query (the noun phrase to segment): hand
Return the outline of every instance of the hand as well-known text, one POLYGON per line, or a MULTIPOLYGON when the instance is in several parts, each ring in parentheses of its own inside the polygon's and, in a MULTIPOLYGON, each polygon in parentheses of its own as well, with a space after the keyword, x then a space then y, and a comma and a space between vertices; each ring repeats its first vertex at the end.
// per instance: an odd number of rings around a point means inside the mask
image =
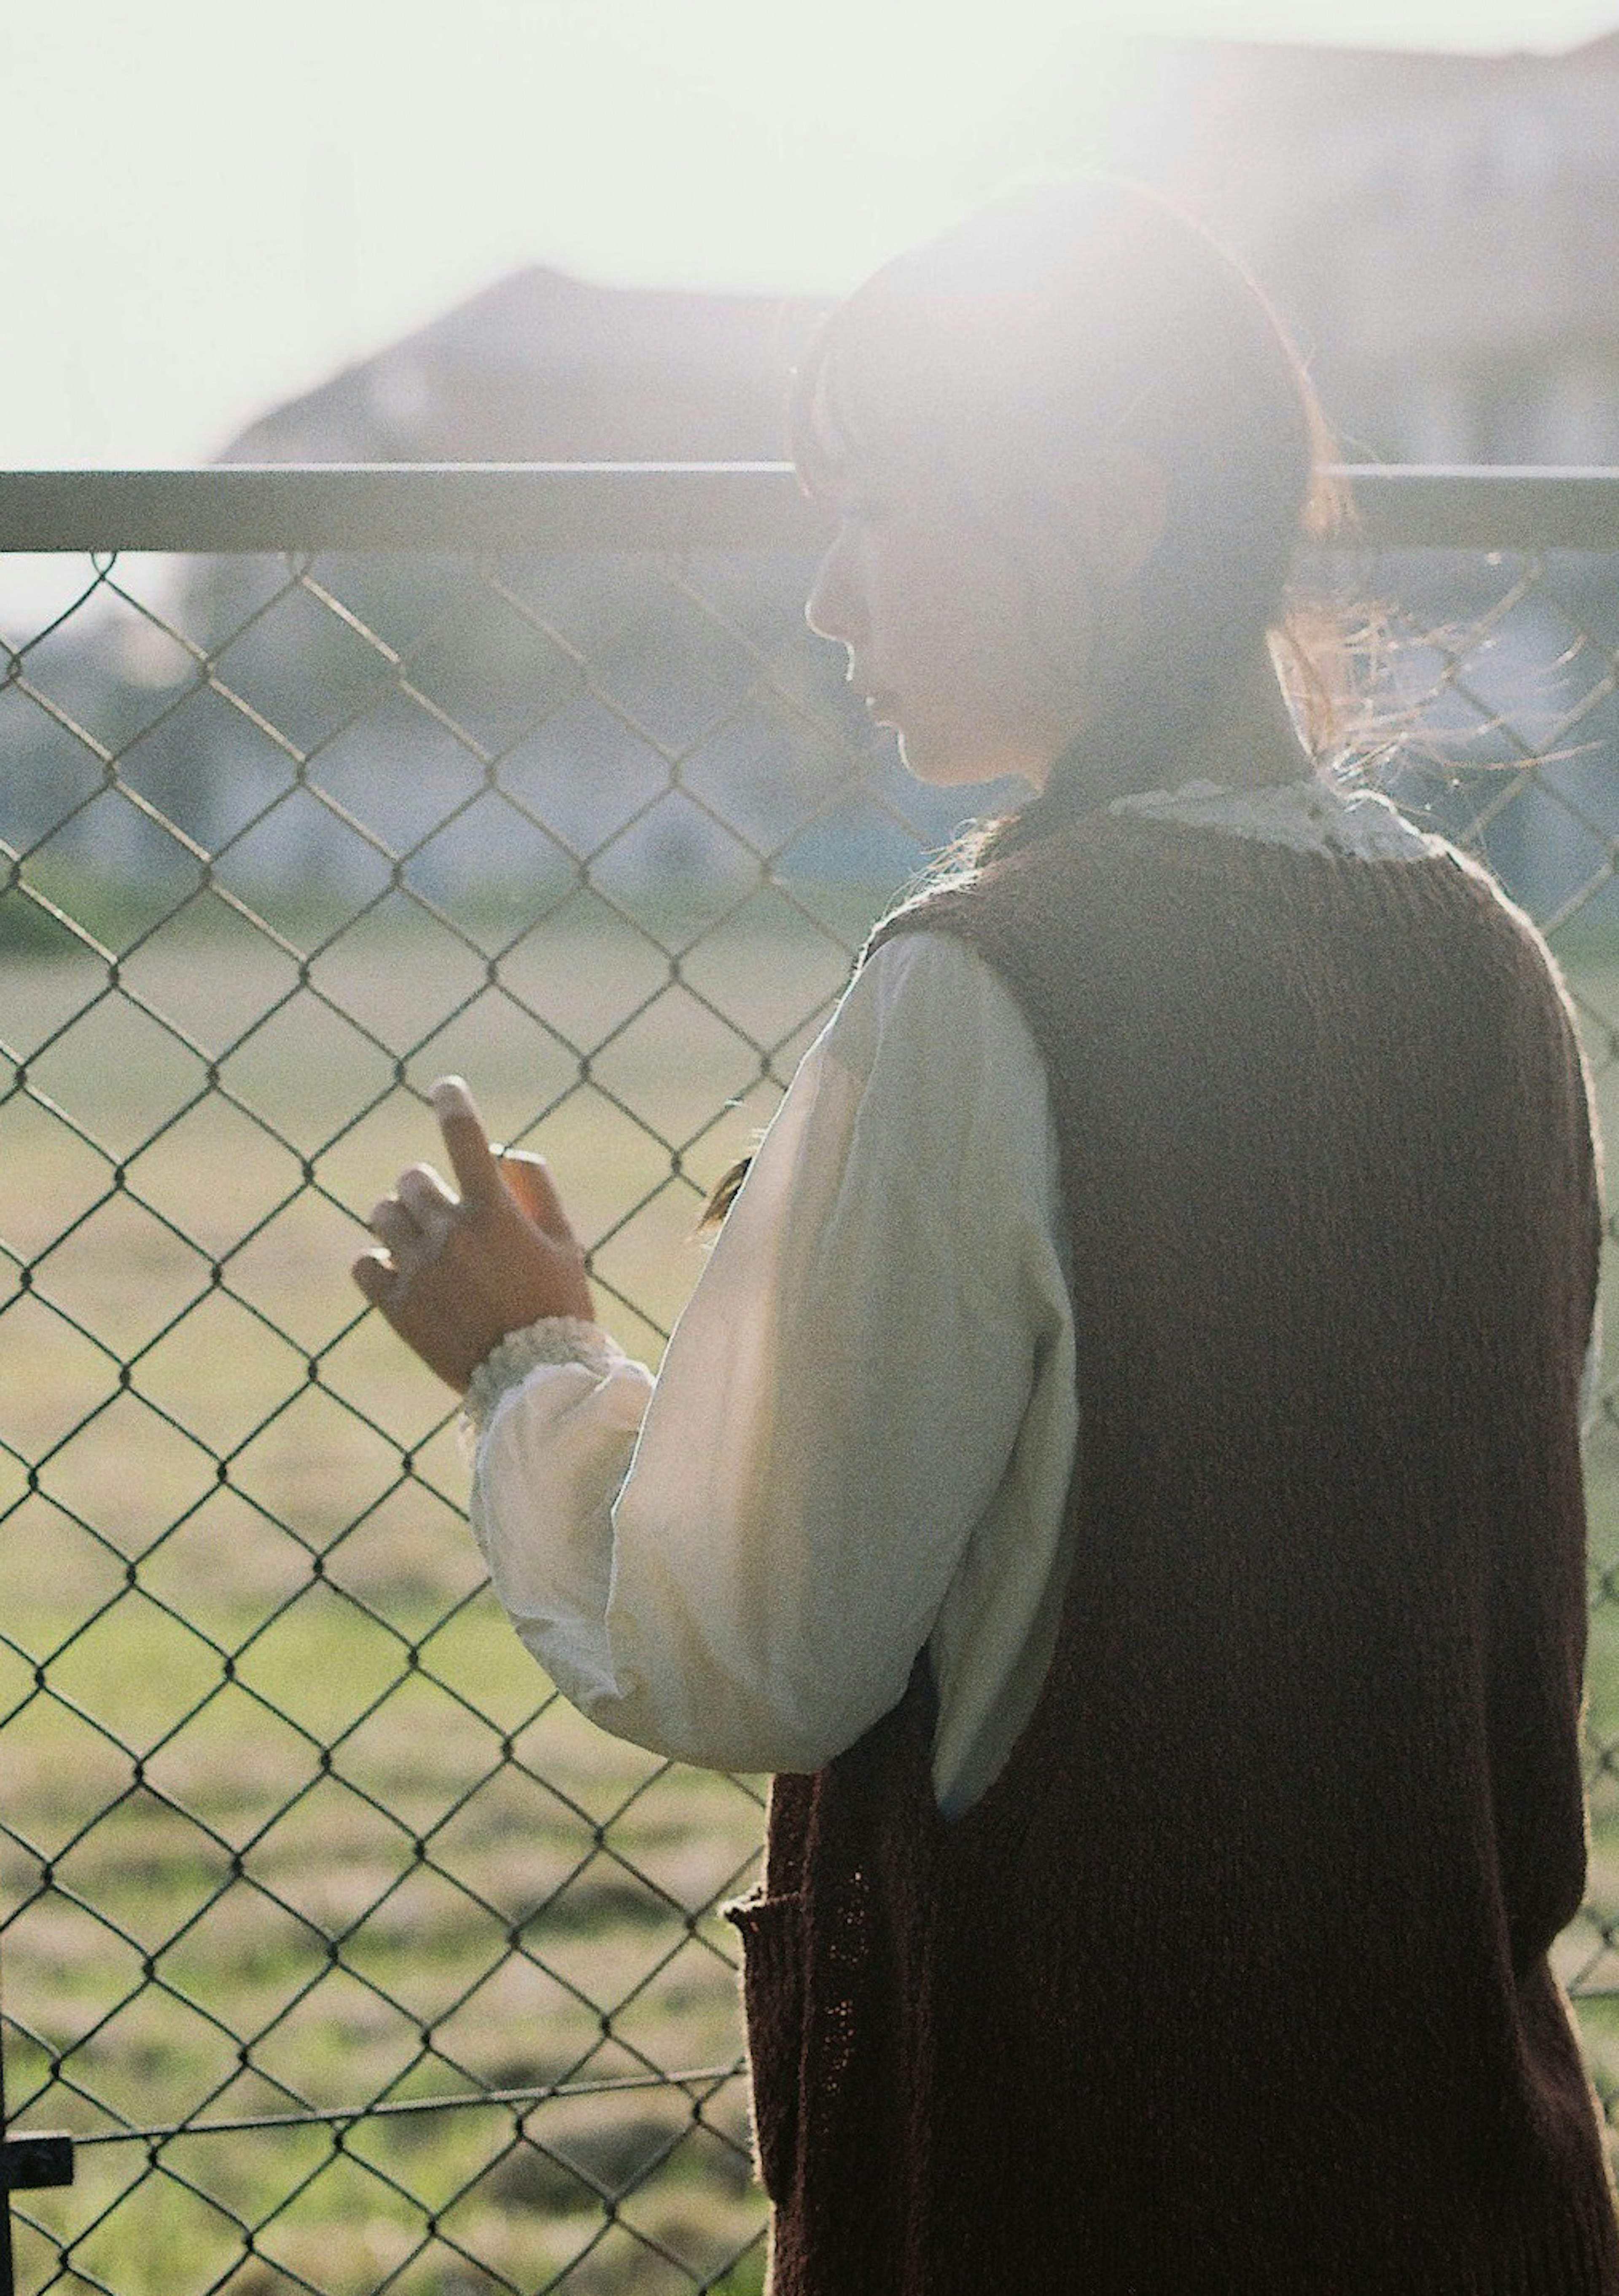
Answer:
POLYGON ((431 1097, 460 1196, 428 1164, 413 1165, 374 1209, 367 1224, 382 1247, 359 1256, 350 1272, 362 1292, 431 1369, 459 1392, 464 1392, 478 1365, 505 1335, 547 1316, 595 1319, 584 1261, 544 1159, 516 1152, 495 1152, 465 1083, 454 1076, 436 1082, 431 1097))

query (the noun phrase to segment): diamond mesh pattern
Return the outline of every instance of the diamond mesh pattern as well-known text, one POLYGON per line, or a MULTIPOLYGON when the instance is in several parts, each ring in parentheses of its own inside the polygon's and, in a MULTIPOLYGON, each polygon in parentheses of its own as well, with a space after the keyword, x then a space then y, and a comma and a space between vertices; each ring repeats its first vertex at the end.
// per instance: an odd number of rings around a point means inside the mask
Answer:
MULTIPOLYGON (((756 2290, 763 2206, 749 2176, 731 1943, 714 1907, 746 1882, 760 1831, 760 1782, 686 1773, 596 1735, 552 1693, 497 1618, 459 1516, 464 1484, 443 1394, 359 1306, 342 1273, 378 1189, 432 1142, 424 1086, 449 1068, 470 1075, 505 1138, 543 1141, 569 1183, 611 1320, 653 1358, 698 1263, 690 1232, 703 1193, 770 1110, 874 914, 961 810, 913 787, 846 704, 836 660, 801 627, 807 563, 793 548, 640 552, 63 557, 6 562, 0 691, 4 1091, 0 1097, 0 1328, 8 1394, 0 1453, 0 1900, 7 2095, 15 2121, 79 2137, 78 2183, 14 2200, 18 2286, 145 2292, 756 2290)), ((1393 602, 1384 701, 1418 726, 1393 777, 1409 804, 1489 855, 1557 941, 1573 976, 1611 1128, 1619 1066, 1619 926, 1615 914, 1619 603, 1607 556, 1468 553, 1325 563, 1319 585, 1393 602)), ((1604 2094, 1619 2081, 1619 1423, 1609 1395, 1593 1417, 1592 1895, 1561 1950, 1604 2094)))

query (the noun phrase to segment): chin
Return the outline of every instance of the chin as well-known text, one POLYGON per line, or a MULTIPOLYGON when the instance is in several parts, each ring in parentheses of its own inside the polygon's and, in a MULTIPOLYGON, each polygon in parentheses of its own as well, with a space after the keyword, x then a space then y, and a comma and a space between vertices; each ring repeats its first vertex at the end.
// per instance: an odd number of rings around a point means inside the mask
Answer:
POLYGON ((898 739, 900 758, 908 773, 920 783, 941 789, 977 786, 1006 776, 1017 769, 976 746, 966 750, 957 745, 929 742, 918 733, 901 731, 898 739))
POLYGON ((970 785, 992 777, 976 753, 966 757, 956 746, 929 740, 924 733, 901 728, 899 732, 899 752, 902 762, 912 777, 928 785, 942 788, 970 785))

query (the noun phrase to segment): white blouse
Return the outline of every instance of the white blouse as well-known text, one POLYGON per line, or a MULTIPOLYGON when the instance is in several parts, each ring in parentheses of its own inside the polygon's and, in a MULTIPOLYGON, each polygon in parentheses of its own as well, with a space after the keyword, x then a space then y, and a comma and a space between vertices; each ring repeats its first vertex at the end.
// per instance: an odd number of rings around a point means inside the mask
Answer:
MULTIPOLYGON (((812 1771, 850 1745, 903 1695, 916 1653, 927 1644, 939 1698, 933 1779, 941 1810, 959 1815, 991 1782, 1032 1710, 1055 1643, 1065 1578, 1065 1501, 1079 1422, 1072 1311, 1063 1269, 1056 1152, 1042 1067, 1020 1012, 997 973, 952 934, 916 931, 883 947, 858 976, 793 1078, 653 1377, 595 1326, 548 1321, 512 1337, 480 1369, 468 1406, 474 1442, 472 1520, 497 1592, 524 1642, 562 1692, 601 1726, 655 1751, 711 1768, 812 1771)), ((1439 849, 1382 799, 1313 782, 1232 792, 1198 783, 1119 802, 1197 833, 1241 834, 1354 856, 1408 858, 1439 849)))

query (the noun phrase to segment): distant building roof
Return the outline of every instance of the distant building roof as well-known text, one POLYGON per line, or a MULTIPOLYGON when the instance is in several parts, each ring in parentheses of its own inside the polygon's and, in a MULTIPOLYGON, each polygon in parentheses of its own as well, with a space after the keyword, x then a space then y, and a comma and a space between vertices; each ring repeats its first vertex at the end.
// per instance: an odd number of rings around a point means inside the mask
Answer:
MULTIPOLYGON (((1300 338, 1335 419, 1355 451, 1464 460, 1619 457, 1619 30, 1562 53, 1468 54, 1221 41, 1150 42, 1138 99, 1117 120, 1112 163, 1170 192, 1251 263, 1300 338)), ((232 461, 688 460, 774 458, 783 452, 788 373, 825 305, 802 299, 604 287, 538 266, 517 273, 251 425, 225 452, 232 461)))
POLYGON ((405 339, 259 418, 225 449, 224 461, 349 460, 773 459, 784 453, 785 398, 792 364, 825 306, 800 299, 603 287, 538 266, 500 281, 405 339))
POLYGON ((1459 460, 1607 459, 1619 451, 1619 33, 1562 53, 1488 55, 1201 41, 1163 45, 1140 100, 1119 125, 1114 164, 1164 187, 1244 257, 1273 295, 1308 356, 1332 416, 1354 452, 1459 460))

